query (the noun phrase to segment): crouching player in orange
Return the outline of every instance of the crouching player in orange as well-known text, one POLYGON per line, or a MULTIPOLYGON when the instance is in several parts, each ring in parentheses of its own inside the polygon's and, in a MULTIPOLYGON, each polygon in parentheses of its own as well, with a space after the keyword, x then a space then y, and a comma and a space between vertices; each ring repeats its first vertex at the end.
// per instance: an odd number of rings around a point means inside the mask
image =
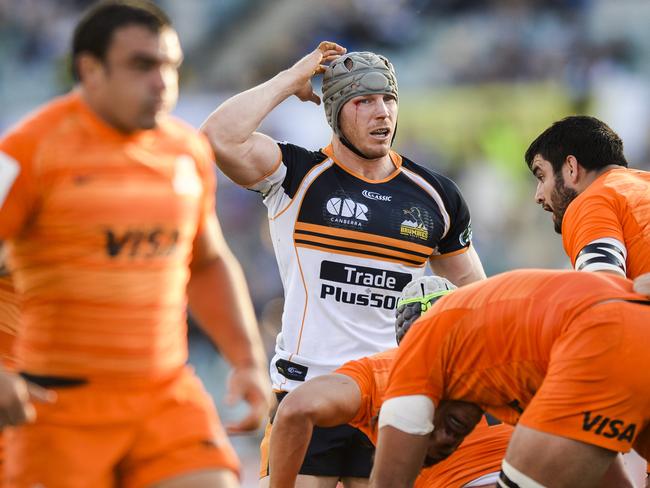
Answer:
POLYGON ((616 275, 567 271, 522 270, 505 273, 458 290, 438 301, 412 328, 397 353, 379 420, 379 437, 371 484, 375 487, 404 487, 412 483, 426 454, 434 415, 448 401, 470 402, 507 423, 516 424, 500 474, 499 486, 508 488, 630 486, 617 452, 628 452, 633 446, 646 460, 650 453, 650 355, 646 354, 650 336, 650 299, 633 291, 633 282, 616 275))
POLYGON ((269 385, 265 359, 242 271, 224 241, 214 209, 215 181, 212 153, 206 140, 195 131, 168 115, 178 96, 178 69, 182 56, 178 38, 165 14, 151 3, 139 0, 115 1, 97 3, 79 22, 73 38, 73 67, 79 83, 74 91, 43 106, 0 140, 0 238, 7 246, 12 277, 22 303, 16 346, 16 368, 27 381, 56 391, 56 402, 36 405, 36 421, 6 430, 5 483, 13 488, 41 486, 57 488, 237 486, 238 463, 211 400, 187 362, 186 304, 233 367, 229 392, 249 401, 251 413, 233 428, 239 431, 258 427, 267 409, 269 385))
MULTIPOLYGON (((270 486, 280 488, 294 485, 314 427, 327 427, 348 423, 365 433, 374 444, 377 437, 377 417, 397 349, 392 349, 385 352, 348 362, 333 373, 309 380, 289 394, 280 405, 275 417, 270 442, 270 486)), ((494 486, 512 430, 511 426, 483 416, 472 433, 458 446, 464 437, 474 426, 483 413, 472 404, 451 401, 441 406, 434 421, 436 428, 428 441, 430 455, 424 459, 423 465, 431 468, 423 469, 414 486, 421 488, 430 488, 494 486), (457 452, 445 460, 457 448, 457 452)), ((398 305, 396 328, 398 344, 413 323, 430 305, 455 287, 445 279, 431 276, 426 276, 413 281, 405 287, 398 305)))

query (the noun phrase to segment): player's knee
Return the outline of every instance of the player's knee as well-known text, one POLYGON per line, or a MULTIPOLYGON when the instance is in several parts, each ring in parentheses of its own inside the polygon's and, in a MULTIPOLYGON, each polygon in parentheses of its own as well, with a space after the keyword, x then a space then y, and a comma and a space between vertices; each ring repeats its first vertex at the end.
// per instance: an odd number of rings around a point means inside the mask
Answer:
POLYGON ((240 484, 236 474, 228 469, 215 469, 190 473, 157 483, 150 488, 208 488, 212 487, 229 488, 239 488, 240 484))

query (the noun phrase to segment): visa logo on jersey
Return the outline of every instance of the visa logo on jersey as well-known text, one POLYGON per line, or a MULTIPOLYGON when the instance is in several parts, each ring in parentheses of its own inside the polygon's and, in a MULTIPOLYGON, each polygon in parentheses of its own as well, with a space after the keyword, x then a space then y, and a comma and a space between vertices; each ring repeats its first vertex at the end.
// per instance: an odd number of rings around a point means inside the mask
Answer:
POLYGON ((176 229, 166 229, 162 227, 156 227, 149 229, 130 229, 120 232, 109 229, 105 230, 105 245, 107 254, 113 258, 124 256, 132 258, 140 257, 143 258, 151 258, 171 255, 176 249, 179 239, 179 231, 176 229))
POLYGON ((615 438, 619 441, 626 441, 631 443, 635 436, 636 432, 636 424, 626 424, 623 420, 605 417, 601 414, 594 415, 594 412, 584 412, 583 426, 583 430, 597 434, 607 438, 615 438))

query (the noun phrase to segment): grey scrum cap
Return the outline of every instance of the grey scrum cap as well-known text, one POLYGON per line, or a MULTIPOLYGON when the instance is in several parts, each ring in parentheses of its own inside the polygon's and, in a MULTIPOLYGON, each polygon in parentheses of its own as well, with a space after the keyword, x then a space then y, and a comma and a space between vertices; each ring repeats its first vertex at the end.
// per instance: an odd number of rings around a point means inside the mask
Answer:
POLYGON ((368 52, 351 52, 342 56, 330 64, 324 73, 322 87, 324 107, 328 123, 336 134, 341 136, 338 125, 339 112, 344 104, 352 98, 359 96, 373 94, 388 94, 398 98, 398 87, 394 69, 391 63, 383 56, 368 52))

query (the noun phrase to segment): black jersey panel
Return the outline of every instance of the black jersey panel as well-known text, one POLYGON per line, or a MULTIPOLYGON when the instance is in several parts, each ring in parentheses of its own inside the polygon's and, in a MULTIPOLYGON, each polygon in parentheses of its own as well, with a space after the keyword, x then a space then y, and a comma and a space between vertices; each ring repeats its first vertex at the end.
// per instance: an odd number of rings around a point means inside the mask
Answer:
POLYGON ((286 166, 287 170, 282 186, 286 194, 291 198, 293 198, 303 179, 312 168, 327 159, 326 155, 319 151, 310 151, 304 148, 288 143, 277 143, 282 153, 282 163, 286 166))
POLYGON ((471 221, 469 208, 458 186, 449 178, 433 171, 416 164, 404 157, 403 162, 404 167, 419 175, 431 184, 441 196, 450 218, 450 226, 448 232, 440 241, 438 245, 438 250, 440 254, 445 254, 460 250, 469 246, 471 242, 471 221))

